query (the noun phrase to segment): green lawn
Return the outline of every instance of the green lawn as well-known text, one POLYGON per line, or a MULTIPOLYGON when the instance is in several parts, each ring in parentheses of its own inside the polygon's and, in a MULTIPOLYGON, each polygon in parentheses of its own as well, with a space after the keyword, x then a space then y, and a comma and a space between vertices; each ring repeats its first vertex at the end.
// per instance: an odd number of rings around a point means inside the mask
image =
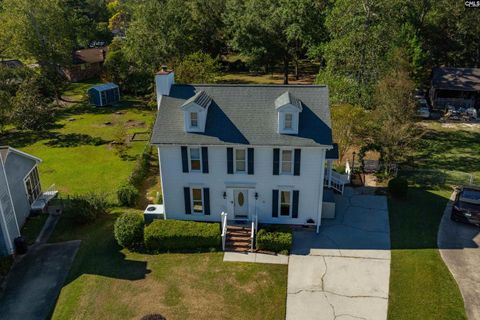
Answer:
POLYGON ((113 213, 88 226, 77 227, 65 216, 60 220, 51 241, 62 241, 72 239, 81 239, 82 243, 67 280, 62 290, 53 314, 53 319, 138 319, 147 314, 163 314, 168 320, 181 319, 284 319, 285 313, 287 274, 287 266, 241 263, 223 263, 223 253, 160 254, 156 255, 133 253, 117 246, 112 235, 112 224, 117 213, 113 213))
POLYGON ((28 217, 26 221, 21 230, 21 235, 26 238, 28 244, 33 244, 40 233, 48 217, 48 214, 38 214, 40 215, 32 216, 28 217))
POLYGON ((410 189, 406 200, 389 199, 392 254, 390 284, 389 319, 466 319, 462 296, 456 283, 441 257, 437 248, 437 235, 439 223, 452 190, 451 185, 467 182, 471 174, 477 183, 480 181, 480 134, 478 130, 450 125, 446 126, 435 122, 426 122, 425 126, 428 130, 416 155, 414 170, 399 173, 406 176, 415 187, 410 189))
POLYGON ((81 104, 70 106, 58 114, 56 123, 52 129, 40 132, 34 131, 17 131, 12 129, 0 137, 0 144, 7 144, 37 156, 44 161, 39 165, 43 188, 47 188, 52 184, 56 184, 61 195, 79 194, 93 191, 109 193, 112 199, 115 191, 129 176, 135 164, 135 160, 141 153, 146 145, 146 141, 132 142, 127 153, 128 157, 121 158, 110 143, 120 134, 124 136, 139 132, 148 131, 150 125, 154 119, 154 112, 145 108, 141 101, 131 99, 118 107, 104 108, 97 108, 81 104))

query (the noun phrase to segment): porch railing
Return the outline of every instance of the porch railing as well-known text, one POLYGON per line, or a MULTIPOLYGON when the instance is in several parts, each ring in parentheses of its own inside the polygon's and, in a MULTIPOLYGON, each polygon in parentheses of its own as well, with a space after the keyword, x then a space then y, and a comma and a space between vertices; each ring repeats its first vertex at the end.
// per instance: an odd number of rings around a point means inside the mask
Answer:
POLYGON ((331 173, 331 177, 328 176, 327 171, 325 174, 324 182, 324 186, 329 187, 330 187, 335 190, 342 194, 343 194, 344 189, 344 185, 349 183, 349 177, 348 175, 337 173, 339 172, 332 171, 331 173), (329 182, 329 178, 331 179, 329 182))
POLYGON ((221 235, 222 241, 222 250, 225 251, 226 242, 227 232, 227 213, 223 212, 221 214, 221 225, 222 231, 221 235))
POLYGON ((255 212, 254 218, 252 219, 251 226, 251 236, 250 234, 251 242, 251 252, 253 252, 255 247, 255 237, 257 232, 258 226, 258 216, 255 212))

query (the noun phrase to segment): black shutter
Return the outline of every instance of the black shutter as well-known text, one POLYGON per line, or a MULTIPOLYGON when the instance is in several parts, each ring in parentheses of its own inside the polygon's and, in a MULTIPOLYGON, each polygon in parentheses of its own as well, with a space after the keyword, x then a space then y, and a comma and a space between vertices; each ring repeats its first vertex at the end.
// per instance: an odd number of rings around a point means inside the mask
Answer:
POLYGON ((204 214, 206 215, 210 215, 210 201, 209 192, 209 188, 203 188, 203 192, 204 210, 204 214))
POLYGON ((233 148, 227 148, 227 174, 233 174, 233 148))
POLYGON ((272 217, 278 217, 278 204, 279 190, 273 190, 272 195, 272 217))
POLYGON ((279 175, 280 157, 280 149, 276 148, 274 148, 273 151, 273 175, 279 175))
POLYGON ((292 218, 298 218, 298 214, 299 198, 299 192, 298 190, 294 190, 293 192, 292 205, 292 218))
POLYGON ((209 173, 208 160, 208 149, 207 147, 203 147, 201 148, 202 152, 202 172, 205 173, 209 173))
POLYGON ((182 165, 182 169, 184 173, 185 173, 189 172, 188 159, 188 153, 186 145, 181 147, 182 165))
POLYGON ((254 148, 249 148, 247 149, 248 153, 248 173, 249 175, 253 175, 254 173, 254 148))
POLYGON ((184 187, 184 194, 185 212, 187 214, 191 214, 191 210, 190 193, 190 188, 186 187, 184 187))
POLYGON ((301 149, 294 149, 294 174, 295 176, 299 176, 300 175, 300 171, 301 155, 301 149))

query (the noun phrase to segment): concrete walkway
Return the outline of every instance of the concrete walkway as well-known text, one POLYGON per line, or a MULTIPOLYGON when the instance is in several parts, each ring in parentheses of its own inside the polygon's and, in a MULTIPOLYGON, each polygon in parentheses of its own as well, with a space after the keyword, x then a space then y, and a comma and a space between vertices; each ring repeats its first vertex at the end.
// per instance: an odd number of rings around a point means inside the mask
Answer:
POLYGON ((347 188, 343 196, 336 196, 337 210, 337 219, 323 222, 319 235, 310 231, 295 232, 293 249, 289 261, 287 303, 286 320, 300 319, 305 320, 314 319, 318 320, 387 319, 390 266, 390 246, 388 213, 386 197, 360 194, 358 189, 347 188))
POLYGON ((256 263, 277 264, 281 264, 285 265, 288 264, 289 257, 285 255, 278 255, 258 253, 253 253, 249 252, 245 253, 233 252, 224 252, 224 262, 249 262, 256 263))
POLYGON ((438 245, 441 256, 454 277, 459 287, 463 297, 466 311, 469 319, 480 320, 480 228, 475 226, 458 223, 450 220, 450 214, 455 197, 455 193, 453 193, 443 215, 440 225, 438 235, 438 245))

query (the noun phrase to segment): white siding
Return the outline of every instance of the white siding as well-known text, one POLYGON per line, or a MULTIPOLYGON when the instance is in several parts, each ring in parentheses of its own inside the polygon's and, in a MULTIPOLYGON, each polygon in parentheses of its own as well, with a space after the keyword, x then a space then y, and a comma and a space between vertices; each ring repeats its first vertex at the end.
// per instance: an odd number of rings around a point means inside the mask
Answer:
POLYGON ((255 147, 254 165, 254 175, 240 174, 227 174, 227 147, 208 147, 209 163, 209 173, 182 173, 182 165, 181 150, 180 146, 160 146, 159 150, 163 197, 167 219, 181 219, 211 221, 220 221, 220 215, 222 211, 227 211, 232 218, 232 205, 228 203, 233 193, 228 187, 234 185, 251 187, 249 194, 249 204, 252 210, 256 209, 260 222, 269 223, 304 224, 310 218, 317 220, 320 199, 319 194, 324 191, 321 176, 324 166, 325 148, 303 148, 301 154, 300 176, 286 175, 273 176, 273 147, 255 147), (272 189, 284 189, 299 190, 299 211, 298 218, 284 217, 272 218, 272 189), (185 214, 183 188, 193 186, 209 187, 210 191, 210 204, 211 212, 210 216, 193 214, 189 215, 185 214), (222 198, 225 191, 228 195, 227 199, 222 198), (258 195, 258 201, 253 197, 256 191, 258 195))

